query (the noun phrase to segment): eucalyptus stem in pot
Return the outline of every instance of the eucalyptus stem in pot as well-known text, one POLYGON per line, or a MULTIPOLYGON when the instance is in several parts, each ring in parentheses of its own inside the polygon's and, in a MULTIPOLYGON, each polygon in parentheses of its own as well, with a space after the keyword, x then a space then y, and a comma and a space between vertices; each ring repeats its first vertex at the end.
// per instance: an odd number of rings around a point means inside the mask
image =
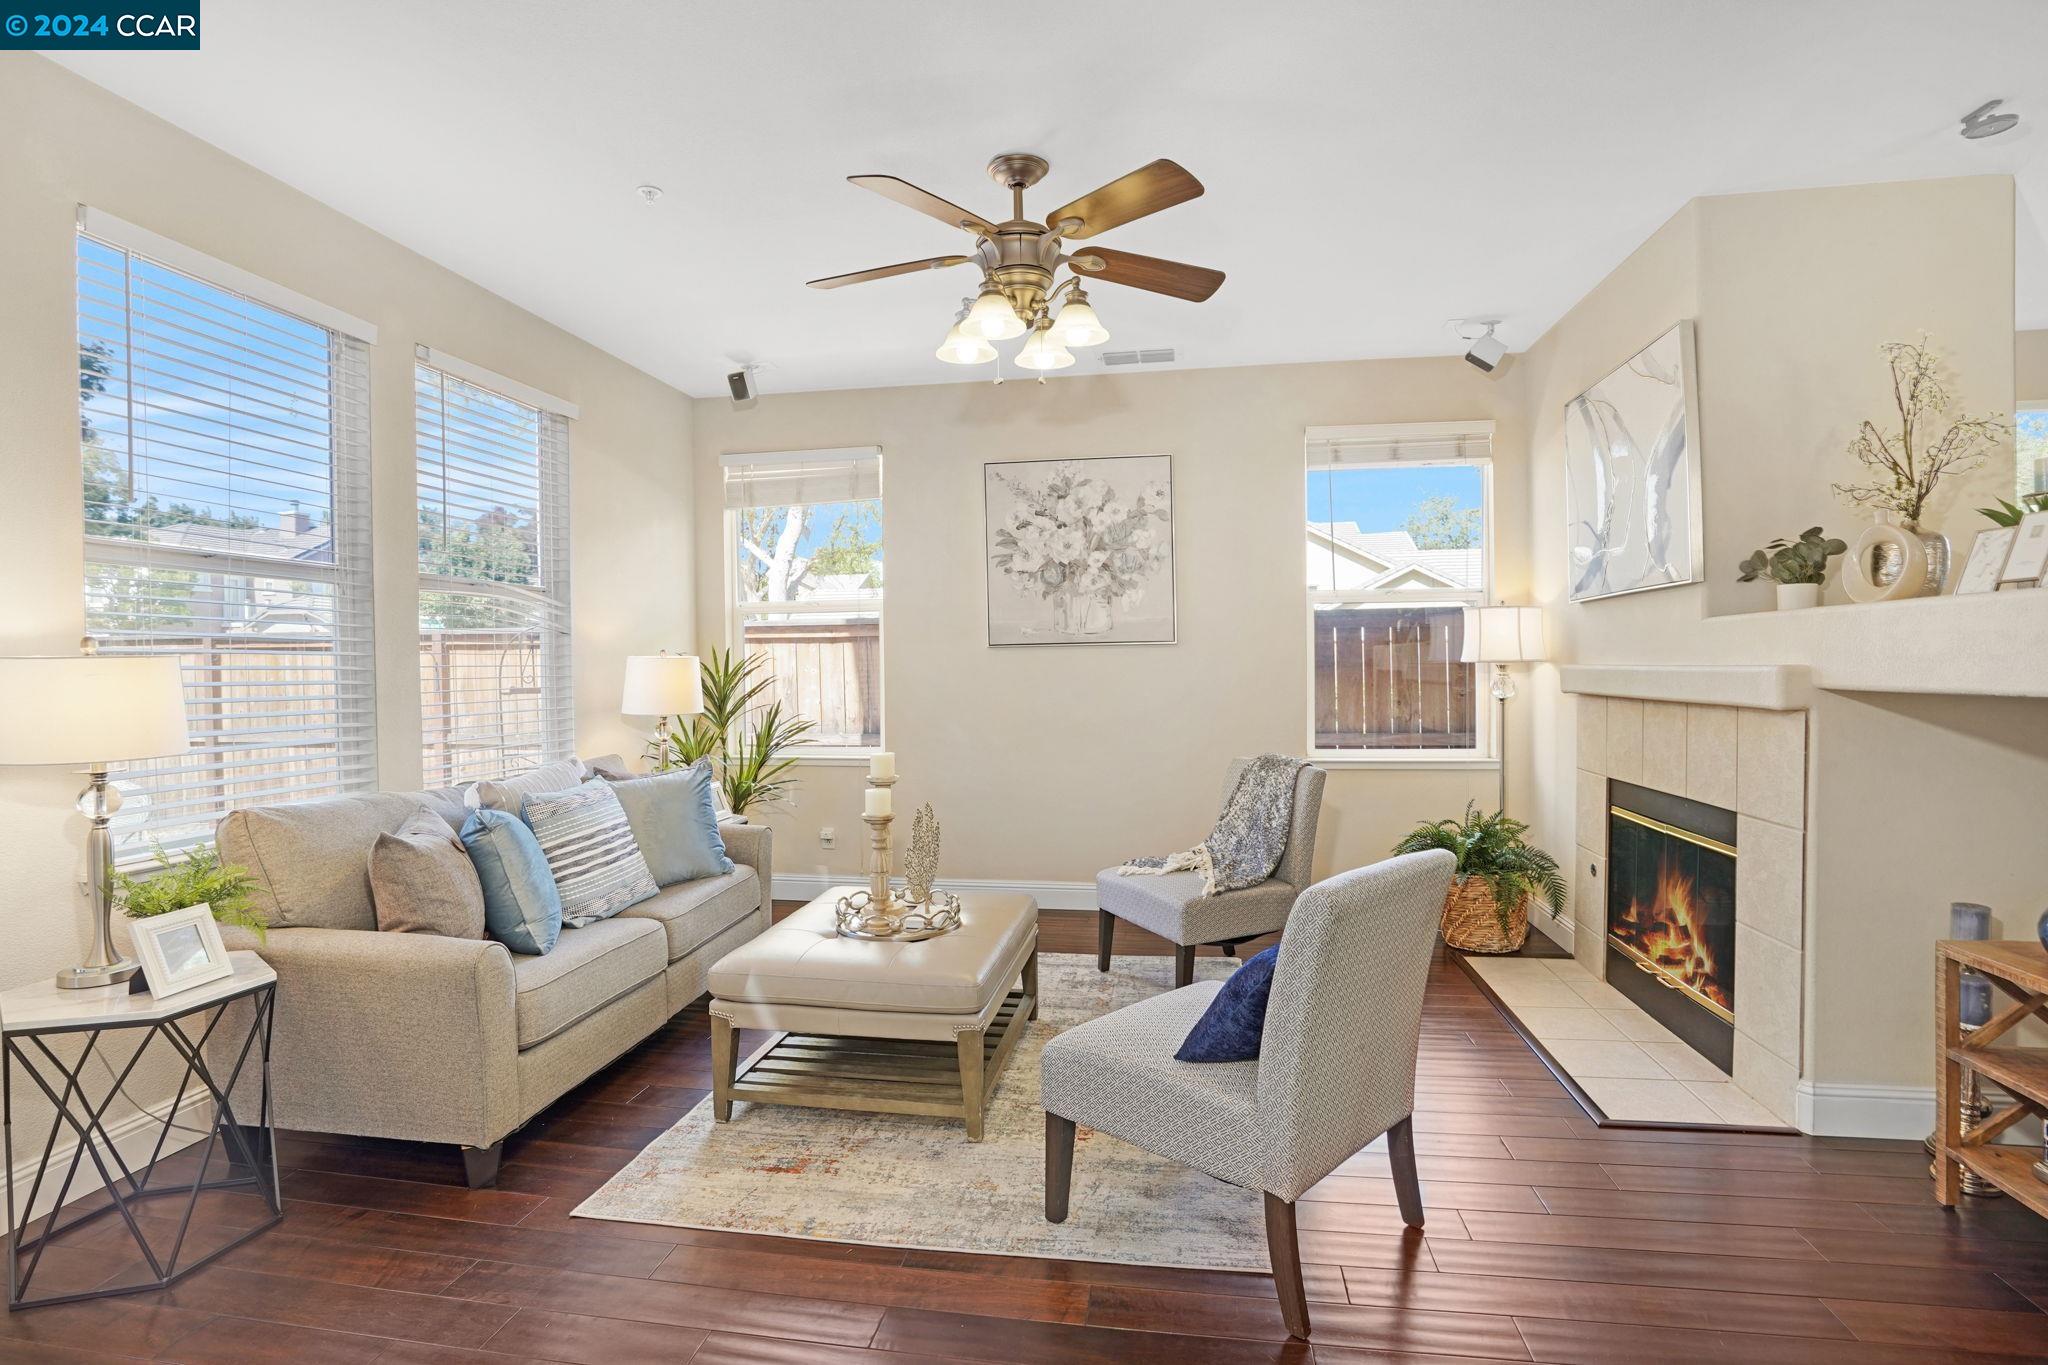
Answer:
POLYGON ((1821 527, 1815 525, 1802 532, 1796 541, 1774 540, 1742 561, 1739 567, 1738 581, 1749 582, 1767 578, 1777 585, 1779 610, 1819 606, 1821 588, 1825 581, 1829 560, 1846 552, 1848 547, 1843 540, 1827 537, 1821 527))

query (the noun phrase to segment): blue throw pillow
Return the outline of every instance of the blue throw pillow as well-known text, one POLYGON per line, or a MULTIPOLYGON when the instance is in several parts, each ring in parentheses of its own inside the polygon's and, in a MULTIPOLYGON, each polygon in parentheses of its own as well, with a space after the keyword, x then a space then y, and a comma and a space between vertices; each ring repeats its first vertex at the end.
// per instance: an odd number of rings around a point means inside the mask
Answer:
POLYGON ((734 869, 717 827, 710 762, 706 758, 686 769, 647 776, 606 778, 624 809, 634 837, 658 887, 731 873, 734 869))
POLYGON ((534 834, 517 815, 494 809, 471 810, 461 830, 461 839, 475 866, 484 897, 487 934, 518 954, 543 955, 554 947, 562 930, 562 905, 556 883, 534 834))
POLYGON ((1256 1059, 1260 1054, 1263 1028, 1278 951, 1278 944, 1251 957, 1229 977, 1177 1051, 1174 1059, 1186 1062, 1231 1062, 1256 1059))

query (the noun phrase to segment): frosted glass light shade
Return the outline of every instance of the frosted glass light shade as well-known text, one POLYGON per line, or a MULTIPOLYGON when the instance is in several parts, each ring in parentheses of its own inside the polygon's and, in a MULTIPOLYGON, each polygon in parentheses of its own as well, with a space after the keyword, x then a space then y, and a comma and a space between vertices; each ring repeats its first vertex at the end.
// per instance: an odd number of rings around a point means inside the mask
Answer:
POLYGON ((989 287, 981 292, 971 307, 962 327, 966 334, 990 340, 1006 340, 1022 335, 1026 328, 1024 320, 1018 316, 1010 301, 998 290, 989 287))
POLYGON ((0 658, 0 765, 99 764, 162 757, 184 752, 189 745, 179 660, 169 655, 68 655, 0 658))
POLYGON ((968 365, 986 363, 995 359, 997 353, 987 340, 977 335, 970 336, 964 329, 963 323, 955 322, 934 354, 938 360, 948 363, 968 365))
POLYGON ((1019 368, 1035 371, 1046 371, 1067 368, 1075 363, 1075 357, 1056 341, 1051 340, 1045 328, 1034 331, 1014 360, 1019 368))
POLYGON ((620 711, 625 715, 663 716, 700 714, 703 708, 699 660, 693 655, 660 654, 653 656, 631 656, 627 658, 620 711))
POLYGON ((1547 658, 1542 609, 1534 606, 1481 606, 1466 608, 1462 661, 1468 662, 1495 663, 1540 662, 1547 658))
POLYGON ((1110 337, 1086 298, 1072 297, 1062 308, 1051 328, 1052 339, 1065 347, 1089 347, 1105 343, 1110 337))

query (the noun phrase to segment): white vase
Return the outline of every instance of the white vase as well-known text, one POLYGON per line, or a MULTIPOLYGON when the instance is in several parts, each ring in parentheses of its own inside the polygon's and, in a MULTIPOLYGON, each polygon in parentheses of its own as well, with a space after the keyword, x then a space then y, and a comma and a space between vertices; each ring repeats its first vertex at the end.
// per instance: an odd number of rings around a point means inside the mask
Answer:
POLYGON ((1821 603, 1822 585, 1807 583, 1785 584, 1781 583, 1776 585, 1777 610, 1784 611, 1816 607, 1821 603))

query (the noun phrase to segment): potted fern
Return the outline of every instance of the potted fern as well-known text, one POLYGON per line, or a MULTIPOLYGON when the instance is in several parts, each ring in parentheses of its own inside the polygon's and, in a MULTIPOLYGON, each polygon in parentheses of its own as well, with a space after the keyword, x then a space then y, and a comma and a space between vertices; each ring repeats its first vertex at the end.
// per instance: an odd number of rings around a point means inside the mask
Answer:
MULTIPOLYGON (((115 872, 115 901, 127 920, 148 918, 201 904, 208 905, 216 922, 248 928, 261 940, 266 938, 266 924, 254 911, 250 893, 256 879, 246 866, 222 863, 218 849, 210 845, 200 846, 179 862, 159 843, 152 841, 152 851, 159 870, 139 877, 125 872, 115 872)), ((123 921, 115 920, 116 938, 129 940, 119 945, 124 954, 133 949, 123 921)))
POLYGON ((1527 899, 1534 894, 1558 909, 1565 904, 1566 889, 1556 859, 1522 839, 1529 826, 1500 812, 1480 815, 1474 803, 1469 803, 1462 821, 1450 819, 1422 823, 1395 847, 1396 854, 1442 849, 1452 852, 1458 860, 1443 912, 1442 933, 1447 946, 1470 952, 1509 953, 1519 949, 1528 937, 1527 899))
POLYGON ((703 655, 700 664, 704 710, 695 717, 675 717, 665 741, 651 741, 647 754, 657 771, 670 771, 709 759, 726 808, 743 822, 750 808, 783 800, 795 786, 794 761, 786 752, 801 742, 814 726, 812 720, 784 715, 781 701, 767 703, 750 722, 747 714, 774 685, 773 675, 765 670, 766 656, 714 649, 703 655))

